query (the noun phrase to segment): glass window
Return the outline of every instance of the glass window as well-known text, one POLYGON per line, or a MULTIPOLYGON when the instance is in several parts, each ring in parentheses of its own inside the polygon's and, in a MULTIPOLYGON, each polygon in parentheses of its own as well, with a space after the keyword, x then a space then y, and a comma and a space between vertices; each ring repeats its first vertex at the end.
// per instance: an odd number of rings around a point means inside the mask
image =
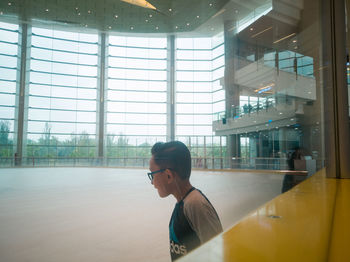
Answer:
MULTIPOLYGON (((107 106, 107 129, 106 133, 107 141, 107 153, 108 157, 116 157, 120 154, 120 150, 113 150, 122 146, 125 149, 134 152, 133 156, 143 157, 149 156, 150 148, 147 150, 140 150, 140 142, 153 141, 153 138, 159 136, 164 138, 166 135, 167 70, 166 54, 167 56, 167 38, 128 37, 110 36, 109 39, 108 75, 107 106), (111 140, 114 135, 119 135, 120 138, 111 140)), ((125 150, 123 156, 127 154, 125 150)))
POLYGON ((27 150, 28 155, 33 154, 37 156, 54 157, 58 156, 79 157, 94 156, 96 149, 82 149, 95 145, 96 134, 97 80, 97 62, 98 38, 96 34, 86 34, 33 27, 32 42, 29 79, 28 124, 28 135, 29 139, 27 150), (52 153, 47 147, 53 143, 60 149, 52 153), (66 144, 76 145, 71 150, 67 149, 66 144), (34 149, 40 145, 40 150, 34 149))
POLYGON ((0 158, 2 158, 5 164, 6 158, 11 160, 14 154, 15 142, 14 138, 15 130, 15 124, 16 92, 16 84, 19 80, 17 78, 19 74, 17 70, 18 56, 18 40, 19 36, 18 31, 18 25, 0 22, 0 158))

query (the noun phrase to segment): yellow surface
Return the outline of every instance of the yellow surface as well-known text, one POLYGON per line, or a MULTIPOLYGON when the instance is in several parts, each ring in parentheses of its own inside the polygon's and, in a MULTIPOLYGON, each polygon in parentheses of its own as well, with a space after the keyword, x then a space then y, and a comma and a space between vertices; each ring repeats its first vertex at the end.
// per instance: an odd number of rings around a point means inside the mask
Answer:
POLYGON ((181 261, 250 261, 288 261, 350 261, 349 251, 350 225, 350 180, 326 179, 324 169, 286 193, 277 197, 252 213, 229 230, 218 236, 182 259, 181 261))
POLYGON ((332 262, 345 261, 350 261, 350 179, 342 179, 337 181, 338 183, 338 187, 336 197, 335 211, 334 213, 335 215, 333 224, 333 228, 331 238, 330 252, 328 261, 332 262))

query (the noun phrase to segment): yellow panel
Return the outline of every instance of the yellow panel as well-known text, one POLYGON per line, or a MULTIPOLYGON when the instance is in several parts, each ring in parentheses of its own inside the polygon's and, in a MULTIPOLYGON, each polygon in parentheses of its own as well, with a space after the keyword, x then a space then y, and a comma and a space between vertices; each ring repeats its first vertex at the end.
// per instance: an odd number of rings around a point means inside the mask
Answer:
POLYGON ((237 261, 242 262, 261 261, 300 261, 326 261, 328 256, 329 239, 333 216, 333 210, 337 181, 336 179, 326 179, 324 169, 307 180, 293 188, 293 189, 277 197, 246 217, 232 228, 210 241, 181 260, 182 261, 237 261))
POLYGON ((337 181, 338 183, 334 216, 333 228, 332 233, 330 253, 329 260, 331 262, 346 261, 350 261, 350 179, 341 179, 337 181))

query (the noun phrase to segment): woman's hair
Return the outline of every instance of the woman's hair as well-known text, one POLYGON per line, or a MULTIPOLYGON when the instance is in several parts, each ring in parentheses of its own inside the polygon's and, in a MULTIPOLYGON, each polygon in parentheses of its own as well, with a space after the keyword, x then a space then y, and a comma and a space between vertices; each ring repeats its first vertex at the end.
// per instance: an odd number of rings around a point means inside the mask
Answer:
POLYGON ((160 168, 168 168, 175 171, 179 176, 180 178, 184 180, 189 178, 191 173, 191 157, 190 152, 186 146, 186 145, 179 141, 172 141, 166 143, 158 142, 154 144, 151 150, 152 155, 155 162, 160 168))

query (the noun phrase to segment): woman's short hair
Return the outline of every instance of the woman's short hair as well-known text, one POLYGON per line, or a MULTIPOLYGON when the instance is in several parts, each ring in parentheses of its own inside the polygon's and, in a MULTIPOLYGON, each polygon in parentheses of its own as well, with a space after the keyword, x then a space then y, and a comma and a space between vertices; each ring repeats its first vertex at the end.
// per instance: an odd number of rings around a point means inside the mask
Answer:
POLYGON ((168 168, 175 171, 179 176, 180 178, 184 180, 189 178, 191 173, 191 157, 189 149, 187 148, 185 144, 179 141, 165 142, 167 143, 159 142, 155 143, 151 150, 152 155, 155 162, 160 168, 168 168))

